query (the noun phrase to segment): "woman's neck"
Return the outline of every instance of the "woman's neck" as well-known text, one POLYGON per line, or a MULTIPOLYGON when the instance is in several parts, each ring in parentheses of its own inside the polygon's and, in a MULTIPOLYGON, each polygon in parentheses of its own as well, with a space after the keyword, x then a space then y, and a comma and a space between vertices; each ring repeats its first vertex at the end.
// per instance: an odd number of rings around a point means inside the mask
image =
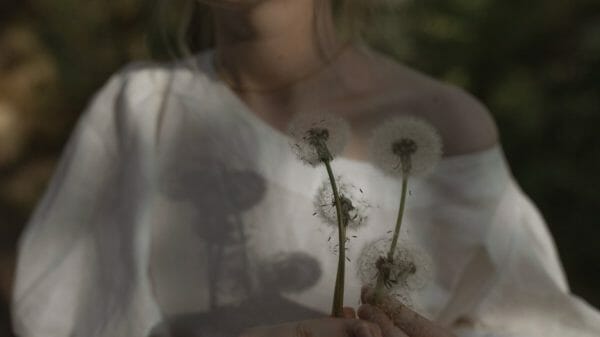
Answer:
POLYGON ((226 9, 214 8, 216 32, 217 56, 221 70, 232 86, 243 91, 245 89, 258 91, 279 88, 294 84, 321 68, 340 47, 340 43, 336 37, 329 1, 317 0, 266 0, 254 5, 226 9))

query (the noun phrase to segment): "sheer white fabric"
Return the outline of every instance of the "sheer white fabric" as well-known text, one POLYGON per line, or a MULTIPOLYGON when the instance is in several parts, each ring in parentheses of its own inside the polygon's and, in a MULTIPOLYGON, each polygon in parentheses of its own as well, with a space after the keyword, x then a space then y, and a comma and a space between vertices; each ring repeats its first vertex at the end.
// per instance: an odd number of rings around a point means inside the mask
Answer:
MULTIPOLYGON (((198 70, 182 66, 133 66, 115 75, 98 95, 80 121, 65 150, 59 168, 21 239, 13 308, 14 328, 21 337, 210 336, 234 336, 245 327, 320 317, 330 311, 336 264, 333 230, 314 215, 313 197, 326 176, 324 170, 310 168, 297 161, 289 149, 288 138, 256 117, 225 85, 218 81, 211 66, 211 52, 201 55, 198 70)), ((411 181, 403 237, 421 246, 431 256, 433 274, 431 283, 415 294, 413 304, 421 313, 466 336, 600 336, 600 315, 583 301, 570 294, 551 239, 539 213, 514 182, 499 146, 482 152, 444 159, 432 176, 411 181)), ((399 193, 399 183, 376 170, 369 163, 342 158, 334 160, 334 170, 361 188, 370 205, 367 225, 351 234, 345 305, 358 306, 360 287, 355 262, 365 243, 385 235, 394 222, 399 193)))

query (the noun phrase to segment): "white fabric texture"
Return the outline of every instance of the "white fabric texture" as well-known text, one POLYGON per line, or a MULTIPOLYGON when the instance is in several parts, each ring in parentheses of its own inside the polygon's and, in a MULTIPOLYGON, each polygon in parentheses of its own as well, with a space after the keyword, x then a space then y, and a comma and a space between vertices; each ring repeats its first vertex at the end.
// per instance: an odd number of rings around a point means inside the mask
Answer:
MULTIPOLYGON (((180 63, 172 66, 136 65, 117 73, 95 98, 78 123, 50 185, 21 238, 13 307, 14 329, 20 337, 55 337, 234 336, 246 327, 319 317, 330 311, 336 267, 335 230, 313 214, 315 193, 326 177, 325 169, 307 167, 293 157, 288 137, 260 120, 215 76, 210 52, 200 55, 197 69, 180 63)), ((583 301, 570 294, 555 248, 542 217, 514 181, 499 146, 477 153, 445 158, 430 177, 412 179, 402 236, 429 253, 433 280, 413 295, 413 306, 424 315, 465 336, 600 336, 600 314, 583 301)), ((365 162, 340 157, 333 162, 334 171, 361 188, 369 205, 366 225, 351 233, 349 242, 345 304, 358 307, 360 288, 355 263, 365 243, 384 236, 393 227, 401 184, 365 162)))

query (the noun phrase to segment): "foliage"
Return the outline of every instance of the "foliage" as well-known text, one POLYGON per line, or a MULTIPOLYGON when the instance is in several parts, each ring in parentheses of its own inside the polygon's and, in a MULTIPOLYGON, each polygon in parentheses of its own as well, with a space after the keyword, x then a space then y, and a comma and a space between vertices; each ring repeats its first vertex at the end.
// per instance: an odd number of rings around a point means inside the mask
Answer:
MULTIPOLYGON (((488 105, 498 123, 504 148, 518 181, 541 209, 554 234, 574 291, 600 307, 600 293, 595 286, 600 280, 600 254, 595 247, 600 229, 594 212, 597 205, 600 164, 600 140, 593 133, 600 119, 600 2, 593 0, 551 1, 483 0, 406 1, 399 5, 387 5, 375 10, 365 35, 372 44, 386 51, 398 59, 431 75, 464 87, 488 105)), ((169 29, 163 37, 156 25, 155 0, 87 1, 84 5, 74 0, 4 0, 0 5, 0 220, 0 262, 0 332, 9 324, 4 314, 10 287, 16 238, 44 187, 73 124, 93 93, 114 71, 132 60, 169 55, 169 50, 160 47, 165 39, 171 41, 169 29)))

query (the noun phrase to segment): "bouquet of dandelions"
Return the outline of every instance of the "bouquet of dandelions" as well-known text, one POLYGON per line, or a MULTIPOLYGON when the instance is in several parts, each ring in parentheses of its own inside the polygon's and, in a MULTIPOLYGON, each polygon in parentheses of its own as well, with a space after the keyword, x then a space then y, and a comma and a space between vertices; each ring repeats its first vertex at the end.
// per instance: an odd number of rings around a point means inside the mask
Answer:
MULTIPOLYGON (((441 157, 441 140, 435 129, 425 121, 412 117, 397 117, 385 121, 375 129, 369 144, 372 163, 384 172, 401 179, 401 194, 397 219, 390 239, 385 237, 366 245, 358 261, 358 269, 362 282, 373 291, 369 295, 369 303, 378 305, 385 296, 395 293, 401 295, 405 301, 408 297, 403 295, 427 279, 427 262, 424 254, 407 243, 398 246, 408 189, 408 182, 411 177, 424 176, 432 171, 441 157)), ((347 236, 347 228, 356 228, 363 224, 366 217, 361 210, 368 204, 352 193, 353 185, 343 182, 339 183, 340 177, 335 177, 331 164, 336 155, 342 152, 349 138, 350 128, 347 122, 341 118, 330 114, 298 114, 291 122, 288 130, 293 139, 292 148, 300 160, 313 167, 325 165, 329 181, 320 188, 315 204, 322 206, 318 211, 327 221, 337 224, 338 240, 338 262, 332 308, 332 317, 343 317, 343 306, 347 236)))

